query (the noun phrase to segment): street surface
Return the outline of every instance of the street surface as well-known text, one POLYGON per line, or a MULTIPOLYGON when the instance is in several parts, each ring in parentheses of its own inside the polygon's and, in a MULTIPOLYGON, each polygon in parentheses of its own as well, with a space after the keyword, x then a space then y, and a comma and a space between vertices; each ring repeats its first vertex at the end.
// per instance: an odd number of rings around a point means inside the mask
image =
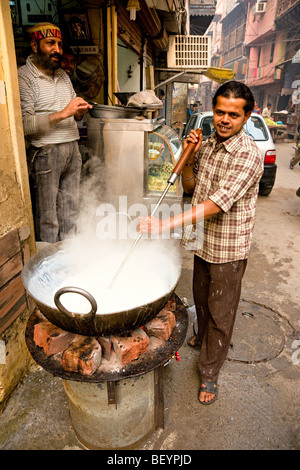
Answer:
MULTIPOLYGON (((258 198, 257 215, 252 249, 243 283, 241 301, 233 337, 232 346, 219 378, 219 398, 213 405, 203 406, 198 401, 197 351, 193 350, 184 343, 179 352, 180 362, 173 360, 165 367, 165 427, 156 431, 139 449, 157 451, 228 450, 294 450, 300 448, 299 406, 300 342, 299 292, 297 283, 300 278, 300 198, 295 195, 300 183, 300 165, 296 166, 293 171, 289 169, 289 160, 293 154, 292 143, 276 142, 278 169, 276 183, 270 196, 258 198)), ((74 435, 71 425, 61 379, 54 377, 35 365, 11 398, 0 419, 0 450, 79 450, 84 449, 74 435)), ((182 276, 176 291, 181 299, 185 298, 189 305, 193 304, 191 289, 193 258, 192 253, 182 252, 182 276)), ((187 337, 192 336, 192 327, 190 323, 187 337)))

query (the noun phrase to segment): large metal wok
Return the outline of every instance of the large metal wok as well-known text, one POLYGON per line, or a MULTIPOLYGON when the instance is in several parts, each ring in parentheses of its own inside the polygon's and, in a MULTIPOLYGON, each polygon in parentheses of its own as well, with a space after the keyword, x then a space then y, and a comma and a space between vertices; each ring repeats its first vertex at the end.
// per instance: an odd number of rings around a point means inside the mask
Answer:
MULTIPOLYGON (((143 325, 153 318, 163 308, 174 292, 180 276, 181 266, 177 259, 173 257, 172 249, 168 251, 169 255, 165 257, 165 270, 160 264, 153 277, 158 277, 163 287, 150 300, 147 296, 147 302, 139 302, 136 307, 124 309, 117 311, 98 312, 97 302, 92 294, 81 286, 64 283, 64 272, 77 271, 76 260, 82 250, 82 245, 68 257, 60 259, 55 270, 51 269, 51 261, 57 262, 57 258, 60 252, 64 252, 62 242, 51 245, 35 255, 24 266, 22 274, 23 283, 28 294, 34 301, 41 311, 52 323, 65 330, 80 334, 95 336, 100 335, 121 334, 143 325), (66 309, 60 300, 63 294, 79 295, 85 297, 90 303, 90 311, 84 315, 75 310, 66 309), (162 273, 168 280, 168 284, 164 284, 163 279, 158 276, 162 273), (53 298, 49 297, 49 290, 51 295, 54 291, 53 298), (35 275, 41 270, 40 276, 35 275)), ((172 172, 165 189, 151 214, 153 215, 161 203, 170 187, 177 179, 194 149, 197 142, 189 142, 187 146, 172 172)), ((122 256, 121 262, 117 265, 109 283, 108 293, 115 284, 124 270, 124 266, 129 264, 143 234, 139 235, 122 256)), ((148 268, 148 261, 143 259, 143 253, 140 252, 139 269, 134 269, 134 275, 130 277, 131 286, 135 284, 135 279, 143 276, 142 269, 148 268)), ((95 274, 96 279, 100 276, 100 272, 106 269, 105 263, 99 262, 95 274)), ((154 252, 152 258, 159 258, 163 255, 158 249, 158 253, 154 252)), ((116 245, 107 249, 114 251, 118 246, 116 245)), ((151 291, 151 281, 147 284, 147 289, 151 291)), ((101 240, 102 247, 106 248, 105 240, 101 240)), ((201 130, 197 129, 197 135, 201 137, 201 130)), ((85 244, 91 244, 91 240, 85 240, 85 244)), ((95 289, 98 290, 101 280, 95 289)), ((130 294, 134 297, 134 291, 130 294)), ((119 295, 115 291, 113 295, 119 295)), ((144 296, 146 291, 142 291, 144 296)))
MULTIPOLYGON (((94 336, 100 335, 122 334, 143 325, 153 318, 165 305, 173 293, 175 289, 180 276, 181 269, 179 263, 170 259, 170 266, 173 271, 172 278, 175 282, 159 298, 155 298, 151 301, 137 307, 121 311, 110 313, 97 313, 97 304, 95 298, 87 291, 78 286, 66 286, 56 289, 56 285, 61 285, 63 282, 64 270, 65 266, 61 265, 61 269, 52 272, 51 267, 51 261, 56 259, 56 255, 64 251, 64 242, 59 242, 48 246, 31 257, 24 267, 22 273, 22 278, 24 286, 28 294, 33 300, 39 309, 50 322, 65 330, 78 334, 94 336), (65 293, 76 293, 80 296, 84 296, 90 303, 90 311, 85 314, 70 311, 63 306, 62 300, 61 296, 65 293), (50 289, 46 301, 40 291, 50 289), (42 273, 37 283, 35 280, 38 270, 42 273), (55 272, 58 274, 60 284, 58 284, 55 272), (48 271, 43 266, 50 266, 48 271), (50 299, 54 292, 54 299, 50 299)), ((72 258, 66 258, 69 265, 67 270, 72 272, 72 258)), ((105 266, 99 266, 99 269, 105 269, 105 266)), ((147 287, 151 290, 151 284, 147 287)), ((104 239, 101 243, 105 243, 104 239)))

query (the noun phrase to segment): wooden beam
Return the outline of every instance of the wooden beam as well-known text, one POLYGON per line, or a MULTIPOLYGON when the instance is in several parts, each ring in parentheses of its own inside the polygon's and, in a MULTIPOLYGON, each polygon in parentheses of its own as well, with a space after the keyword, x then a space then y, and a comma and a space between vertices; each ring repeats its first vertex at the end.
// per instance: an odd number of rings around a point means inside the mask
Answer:
POLYGON ((150 90, 154 90, 155 86, 154 79, 154 68, 152 65, 145 67, 146 85, 146 89, 150 90))
POLYGON ((16 319, 19 314, 26 310, 27 306, 25 290, 22 281, 21 274, 23 267, 23 260, 20 242, 17 229, 15 229, 0 238, 0 334, 16 319))
POLYGON ((118 39, 117 33, 118 29, 117 24, 117 14, 115 6, 111 6, 111 19, 112 41, 112 45, 111 43, 112 50, 112 100, 114 105, 117 105, 118 101, 116 97, 113 94, 113 93, 118 91, 118 72, 117 49, 117 37, 118 39))
POLYGON ((112 98, 113 96, 112 89, 112 50, 111 52, 112 46, 112 38, 111 17, 111 7, 107 7, 107 65, 108 95, 108 101, 111 106, 112 102, 112 98))

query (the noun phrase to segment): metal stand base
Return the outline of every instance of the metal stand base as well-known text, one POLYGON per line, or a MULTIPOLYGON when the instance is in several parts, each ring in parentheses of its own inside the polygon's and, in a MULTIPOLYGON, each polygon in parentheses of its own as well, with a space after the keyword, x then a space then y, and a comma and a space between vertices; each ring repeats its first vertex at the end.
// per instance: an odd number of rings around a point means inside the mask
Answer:
POLYGON ((94 450, 127 449, 134 449, 138 447, 158 428, 164 427, 164 365, 142 376, 128 378, 114 382, 108 382, 95 384, 68 380, 63 380, 63 385, 69 403, 71 422, 75 433, 78 439, 85 448, 94 450))

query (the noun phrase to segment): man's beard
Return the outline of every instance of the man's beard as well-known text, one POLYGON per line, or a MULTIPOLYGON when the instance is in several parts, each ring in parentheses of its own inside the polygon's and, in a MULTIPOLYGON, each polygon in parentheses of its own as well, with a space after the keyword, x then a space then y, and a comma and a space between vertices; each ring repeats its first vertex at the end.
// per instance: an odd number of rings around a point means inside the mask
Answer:
POLYGON ((37 63, 44 68, 50 71, 52 71, 56 70, 61 67, 60 66, 61 60, 61 55, 56 52, 53 53, 48 56, 40 50, 40 47, 38 43, 37 53, 36 57, 37 59, 37 63), (57 57, 59 59, 58 62, 55 62, 51 61, 52 56, 53 57, 57 57))

